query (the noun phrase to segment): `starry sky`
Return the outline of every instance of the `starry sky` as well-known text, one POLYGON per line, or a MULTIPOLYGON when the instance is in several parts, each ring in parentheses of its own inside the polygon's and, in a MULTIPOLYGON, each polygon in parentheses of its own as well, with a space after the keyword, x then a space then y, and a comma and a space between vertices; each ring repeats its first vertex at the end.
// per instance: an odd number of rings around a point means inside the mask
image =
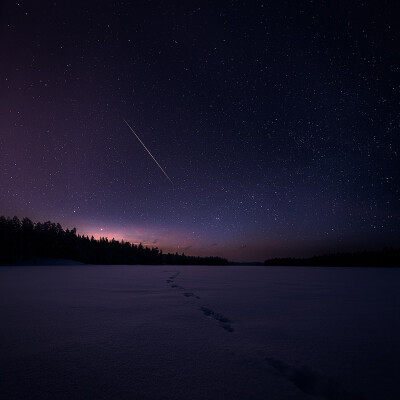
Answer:
POLYGON ((0 5, 0 214, 61 223, 64 228, 76 227, 79 234, 113 237, 190 255, 217 255, 236 261, 258 261, 277 256, 308 256, 330 252, 400 246, 400 148, 400 52, 399 3, 395 1, 277 1, 3 1, 0 5), (125 118, 171 180, 172 184, 124 122, 125 118))

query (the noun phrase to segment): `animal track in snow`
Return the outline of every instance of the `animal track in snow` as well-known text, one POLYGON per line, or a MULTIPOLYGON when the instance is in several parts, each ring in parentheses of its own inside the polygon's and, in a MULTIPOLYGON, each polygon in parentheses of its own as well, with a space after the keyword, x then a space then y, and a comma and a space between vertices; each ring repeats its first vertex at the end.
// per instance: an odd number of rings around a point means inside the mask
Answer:
POLYGON ((231 325, 232 321, 228 318, 222 315, 223 314, 215 313, 212 309, 205 307, 200 307, 200 309, 203 313, 205 315, 209 317, 212 317, 219 322, 219 325, 224 329, 229 332, 234 332, 234 328, 231 325))
MULTIPOLYGON (((186 290, 183 286, 177 285, 179 284, 174 283, 174 279, 181 273, 178 271, 167 279, 166 278, 166 283, 170 284, 170 287, 174 289, 185 290, 186 290)), ((195 295, 195 294, 190 292, 186 292, 182 294, 186 297, 193 297, 197 299, 200 299, 200 297, 195 295)), ((167 272, 169 271, 164 271, 167 272)))
POLYGON ((320 397, 329 400, 361 400, 361 397, 347 392, 335 381, 319 372, 305 366, 300 366, 298 367, 287 364, 283 361, 272 358, 266 358, 265 360, 280 374, 291 382, 301 391, 306 394, 320 397))
MULTIPOLYGON (((234 328, 232 326, 232 321, 228 318, 219 313, 214 312, 212 309, 205 307, 199 307, 203 314, 214 319, 219 322, 219 326, 225 330, 230 333, 234 332, 234 328)), ((175 278, 181 273, 178 270, 176 273, 170 276, 166 281, 170 286, 170 287, 174 289, 185 290, 184 294, 182 295, 188 298, 192 297, 199 300, 201 298, 192 292, 186 291, 187 289, 175 283, 174 282, 175 278)), ((169 271, 164 271, 167 272, 169 271)))
MULTIPOLYGON (((216 320, 219 324, 219 326, 228 332, 233 333, 234 329, 231 324, 234 323, 230 319, 219 313, 214 312, 213 310, 207 307, 200 307, 200 309, 203 313, 203 314, 216 320)), ((175 278, 181 273, 178 270, 176 273, 170 276, 166 279, 166 283, 170 284, 170 287, 174 289, 185 290, 183 296, 189 298, 191 297, 199 300, 201 298, 192 292, 186 291, 187 289, 175 283, 174 282, 175 278)), ((164 271, 167 272, 169 271, 164 271)))

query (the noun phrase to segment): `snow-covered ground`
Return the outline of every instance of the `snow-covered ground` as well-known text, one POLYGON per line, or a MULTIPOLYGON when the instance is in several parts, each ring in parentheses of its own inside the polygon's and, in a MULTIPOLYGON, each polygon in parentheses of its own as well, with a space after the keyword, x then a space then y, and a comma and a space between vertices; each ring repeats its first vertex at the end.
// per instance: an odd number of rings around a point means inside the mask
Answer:
POLYGON ((34 258, 26 261, 21 261, 15 264, 15 265, 24 266, 50 266, 71 265, 84 265, 84 263, 68 259, 54 258, 34 258))
POLYGON ((400 374, 400 269, 172 266, 82 266, 22 266, 0 267, 0 398, 9 399, 341 399, 400 399, 400 389, 396 380, 400 374))

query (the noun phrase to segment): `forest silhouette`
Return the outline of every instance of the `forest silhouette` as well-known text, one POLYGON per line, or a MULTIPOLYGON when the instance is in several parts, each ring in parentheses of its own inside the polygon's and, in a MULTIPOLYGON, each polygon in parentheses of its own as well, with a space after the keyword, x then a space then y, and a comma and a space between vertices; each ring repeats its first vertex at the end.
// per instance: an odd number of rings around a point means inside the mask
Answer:
POLYGON ((338 266, 361 267, 400 267, 400 249, 396 248, 385 248, 380 251, 364 251, 349 253, 343 253, 329 254, 305 258, 275 258, 269 259, 264 262, 264 266, 338 266))
MULTIPOLYGON (((16 216, 12 218, 0 216, 0 264, 12 264, 28 262, 34 262, 40 258, 66 259, 89 264, 141 264, 156 265, 160 264, 177 265, 233 265, 237 264, 220 257, 206 257, 188 256, 184 254, 172 253, 165 254, 157 247, 149 248, 141 244, 136 245, 126 241, 120 241, 103 237, 98 240, 93 237, 76 234, 76 228, 64 230, 59 223, 54 223, 50 221, 34 223, 26 217, 21 220, 16 216)), ((400 248, 386 248, 380 251, 367 251, 351 253, 340 253, 304 258, 274 258, 265 260, 264 266, 373 266, 400 267, 400 248)))
POLYGON ((169 253, 164 254, 157 247, 149 248, 140 244, 136 245, 125 241, 119 241, 102 237, 98 240, 76 233, 76 228, 64 230, 59 223, 54 223, 50 221, 33 223, 28 217, 19 221, 19 217, 7 218, 0 216, 0 264, 13 264, 34 261, 39 258, 56 258, 72 260, 90 264, 159 264, 182 265, 228 265, 228 260, 218 257, 195 257, 177 253, 173 254, 169 253))

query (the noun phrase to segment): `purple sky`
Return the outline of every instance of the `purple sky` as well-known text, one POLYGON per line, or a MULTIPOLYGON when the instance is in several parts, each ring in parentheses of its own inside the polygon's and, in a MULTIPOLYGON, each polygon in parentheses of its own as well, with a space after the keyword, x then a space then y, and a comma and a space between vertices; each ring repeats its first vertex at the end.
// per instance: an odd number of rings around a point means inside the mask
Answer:
POLYGON ((258 260, 278 256, 306 256, 328 252, 380 248, 386 245, 400 245, 399 144, 400 34, 396 16, 400 10, 393 0, 352 4, 334 1, 308 2, 271 1, 267 2, 167 2, 147 1, 130 4, 122 2, 70 2, 4 1, 0 7, 0 215, 28 217, 35 221, 51 220, 86 235, 113 237, 192 255, 218 255, 233 260, 258 260), (122 120, 126 119, 173 182, 168 179, 122 120))

